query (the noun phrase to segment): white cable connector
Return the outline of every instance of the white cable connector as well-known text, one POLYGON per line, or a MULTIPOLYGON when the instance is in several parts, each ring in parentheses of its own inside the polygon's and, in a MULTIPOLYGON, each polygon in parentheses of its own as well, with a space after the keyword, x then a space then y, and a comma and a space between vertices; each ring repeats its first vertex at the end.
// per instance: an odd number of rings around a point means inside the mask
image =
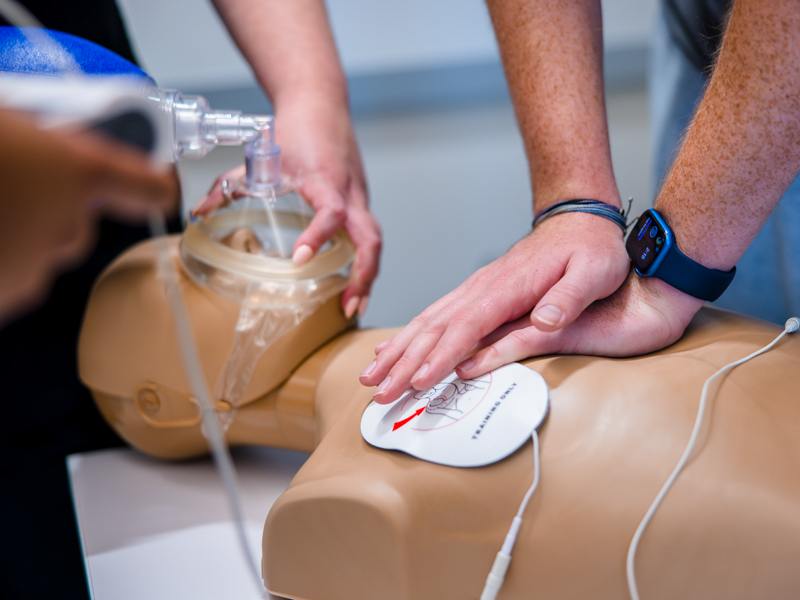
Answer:
POLYGON ((505 575, 510 564, 511 556, 507 555, 500 551, 497 554, 490 573, 487 578, 484 589, 479 600, 495 600, 496 597, 503 583, 505 575))
POLYGON ((724 366, 709 377, 703 386, 695 424, 688 443, 678 463, 658 494, 638 526, 629 546, 626 564, 627 578, 630 596, 632 600, 640 600, 635 577, 635 557, 639 542, 646 528, 668 492, 687 463, 693 451, 700 431, 707 402, 708 391, 712 381, 726 372, 772 349, 787 333, 791 333, 800 329, 800 318, 792 317, 786 321, 784 330, 769 344, 757 351, 741 359, 724 366))
POLYGON ((522 516, 532 496, 538 485, 540 473, 539 454, 539 444, 538 435, 535 429, 532 433, 534 461, 534 478, 532 484, 525 495, 507 534, 501 549, 497 554, 491 570, 487 578, 480 600, 494 600, 499 592, 510 564, 512 551, 522 522, 522 516))

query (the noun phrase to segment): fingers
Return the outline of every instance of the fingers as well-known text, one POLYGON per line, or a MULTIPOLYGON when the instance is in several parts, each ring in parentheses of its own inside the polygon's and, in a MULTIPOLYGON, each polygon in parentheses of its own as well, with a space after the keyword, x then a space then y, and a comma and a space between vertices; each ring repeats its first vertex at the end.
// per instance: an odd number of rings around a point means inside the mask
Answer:
MULTIPOLYGON (((376 360, 361 377, 363 385, 378 385, 375 401, 389 402, 399 397, 410 386, 421 390, 439 382, 458 365, 464 375, 475 376, 512 361, 536 354, 559 351, 573 351, 582 343, 576 333, 583 325, 574 325, 586 307, 598 299, 611 295, 624 281, 630 266, 619 230, 613 222, 606 224, 592 215, 579 215, 575 220, 555 219, 514 245, 505 255, 479 271, 457 290, 430 307, 376 354, 376 360), (580 229, 585 235, 575 236, 575 229, 580 229)), ((603 344, 604 324, 600 323, 592 332, 598 347, 603 344)))
POLYGON ((319 179, 311 179, 302 185, 299 190, 303 196, 315 210, 316 214, 307 228, 298 238, 295 244, 293 254, 293 261, 297 264, 303 264, 316 254, 324 243, 331 239, 344 224, 347 217, 347 208, 344 198, 339 192, 326 182, 319 179))
POLYGON ((369 211, 352 208, 349 212, 345 226, 346 230, 356 246, 356 256, 352 268, 350 281, 343 295, 343 304, 346 315, 349 308, 357 309, 360 316, 364 314, 368 305, 372 284, 378 273, 382 242, 381 230, 375 218, 369 211))
POLYGON ((454 367, 468 355, 483 336, 509 318, 512 302, 506 303, 507 298, 493 299, 482 287, 476 290, 469 289, 474 286, 462 285, 456 290, 427 309, 385 346, 381 347, 374 364, 364 371, 360 379, 363 385, 378 385, 374 395, 376 402, 387 403, 396 400, 411 386, 417 389, 423 389, 439 381, 452 371, 454 367), (480 303, 475 301, 475 297, 483 297, 480 303))
POLYGON ((461 377, 475 378, 508 363, 543 354, 580 354, 619 357, 635 356, 661 349, 677 340, 702 304, 700 300, 688 296, 655 278, 644 281, 632 273, 619 289, 609 297, 595 302, 569 325, 555 332, 543 332, 527 323, 527 316, 504 326, 486 339, 488 345, 460 364, 455 372, 461 377))
POLYGON ((174 210, 180 198, 180 185, 174 169, 161 169, 155 168, 148 157, 140 152, 103 140, 87 138, 88 144, 83 144, 80 139, 75 140, 79 151, 75 158, 75 170, 79 172, 89 196, 89 204, 95 206, 102 205, 105 211, 127 218, 140 219, 146 218, 153 209, 168 211, 174 210))
POLYGON ((293 262, 298 265, 306 263, 317 253, 324 243, 331 239, 342 226, 346 217, 346 212, 343 203, 336 203, 322 206, 317 212, 309 225, 298 238, 294 247, 292 258, 293 262))
POLYGON ((95 234, 95 222, 90 214, 66 216, 60 223, 47 228, 54 233, 50 242, 52 255, 51 266, 54 270, 75 264, 83 256, 87 253, 94 244, 95 234))
POLYGON ((568 329, 552 333, 545 333, 530 325, 530 319, 526 316, 514 322, 505 325, 492 336, 498 339, 461 363, 455 370, 458 376, 465 379, 476 378, 504 365, 537 355, 555 353, 560 351, 571 333, 568 329))
POLYGON ((465 316, 451 322, 434 349, 425 357, 424 361, 410 378, 411 385, 416 389, 424 389, 436 384, 449 374, 470 352, 474 347, 485 335, 499 324, 495 321, 482 318, 476 313, 471 314, 467 313, 465 316))
POLYGON ((396 362, 389 373, 378 385, 372 398, 379 404, 389 403, 399 398, 403 393, 409 389, 412 376, 419 368, 425 358, 436 345, 441 335, 439 331, 423 331, 417 334, 401 356, 396 362))
POLYGON ((627 273, 627 265, 625 260, 601 265, 596 261, 577 259, 572 259, 568 265, 563 277, 550 288, 539 301, 531 314, 530 321, 534 326, 543 331, 555 331, 570 324, 594 301, 612 294, 623 282, 627 273))
POLYGON ((206 196, 200 199, 194 208, 191 213, 191 217, 204 216, 223 205, 225 201, 222 189, 222 182, 227 179, 238 179, 244 176, 246 168, 242 165, 226 172, 215 180, 206 196))
POLYGON ((380 255, 382 245, 380 228, 367 206, 363 189, 351 190, 345 197, 322 178, 310 178, 302 187, 300 191, 317 212, 311 223, 296 241, 293 252, 293 261, 299 265, 306 263, 318 252, 321 247, 337 233, 343 226, 356 246, 356 255, 351 272, 351 279, 342 296, 342 306, 346 317, 350 318, 355 314, 363 315, 367 308, 372 284, 378 272, 380 255))
POLYGON ((147 217, 155 209, 168 213, 173 213, 178 204, 180 196, 180 185, 175 175, 171 172, 155 174, 143 172, 128 172, 121 171, 114 173, 107 173, 106 177, 99 181, 94 195, 102 200, 104 212, 113 214, 126 219, 141 220, 147 217))

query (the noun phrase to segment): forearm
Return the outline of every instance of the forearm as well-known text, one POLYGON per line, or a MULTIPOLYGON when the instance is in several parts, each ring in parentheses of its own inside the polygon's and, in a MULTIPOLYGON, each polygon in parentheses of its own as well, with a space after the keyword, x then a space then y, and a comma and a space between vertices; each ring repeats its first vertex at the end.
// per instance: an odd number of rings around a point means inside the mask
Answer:
POLYGON ((660 192, 656 206, 667 218, 675 232, 678 245, 684 253, 708 267, 729 271, 749 245, 800 168, 800 15, 795 2, 781 1, 737 0, 734 5, 717 64, 705 96, 689 129, 684 144, 660 192))
POLYGON ((346 80, 340 64, 322 0, 213 0, 218 11, 278 113, 285 107, 300 103, 347 110, 347 93, 346 80))
POLYGON ((620 202, 612 169, 605 108, 602 68, 602 25, 599 1, 569 0, 487 0, 499 44, 508 83, 529 162, 536 213, 558 201, 576 198, 598 199, 619 206, 620 202))

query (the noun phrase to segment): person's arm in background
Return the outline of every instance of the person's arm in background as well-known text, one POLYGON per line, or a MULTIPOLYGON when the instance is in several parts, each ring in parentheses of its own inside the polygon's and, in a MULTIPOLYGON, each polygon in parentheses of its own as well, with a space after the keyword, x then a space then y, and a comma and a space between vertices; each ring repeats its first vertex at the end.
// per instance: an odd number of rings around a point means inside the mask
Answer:
MULTIPOLYGON (((795 1, 737 0, 734 4, 713 76, 688 132, 684 144, 658 196, 656 207, 673 227, 678 247, 689 257, 708 267, 727 271, 734 266, 800 170, 800 12, 795 1)), ((615 295, 590 307, 572 326, 549 336, 518 323, 506 327, 515 332, 476 354, 475 364, 458 371, 462 376, 474 377, 506 363, 539 354, 563 352, 617 356, 629 356, 657 350, 677 340, 703 303, 654 278, 640 278, 632 273, 615 295)))
MULTIPOLYGON (((347 86, 328 21, 323 0, 214 0, 217 9, 274 106, 277 141, 281 147, 284 170, 293 176, 300 175, 302 179, 299 191, 318 213, 308 228, 298 239, 293 249, 293 259, 298 265, 307 261, 343 226, 357 247, 357 253, 350 283, 344 293, 342 303, 348 317, 358 310, 362 315, 366 308, 372 283, 378 272, 381 243, 380 227, 369 209, 366 181, 349 111, 347 86)), ((217 183, 197 212, 201 214, 222 203, 221 189, 217 183)))
MULTIPOLYGON (((517 320, 537 333, 559 330, 573 321, 592 301, 609 296, 622 284, 630 267, 620 226, 607 219, 592 214, 568 213, 548 218, 501 258, 476 273, 461 286, 428 308, 379 352, 375 362, 362 373, 362 384, 379 385, 375 397, 380 403, 395 400, 411 385, 421 390, 441 380, 503 324, 517 320)), ((605 108, 602 63, 603 48, 600 3, 577 0, 488 0, 489 7, 530 168, 535 214, 560 201, 572 199, 595 199, 620 208, 620 200, 612 169, 605 108)))
POLYGON ((141 152, 108 140, 98 134, 72 131, 42 130, 26 117, 13 111, 0 110, 0 180, 3 184, 0 202, 0 324, 41 298, 58 271, 74 263, 88 251, 92 241, 94 221, 103 213, 128 220, 145 221, 151 210, 174 211, 177 206, 179 191, 177 179, 170 170, 154 168, 149 157, 141 152))

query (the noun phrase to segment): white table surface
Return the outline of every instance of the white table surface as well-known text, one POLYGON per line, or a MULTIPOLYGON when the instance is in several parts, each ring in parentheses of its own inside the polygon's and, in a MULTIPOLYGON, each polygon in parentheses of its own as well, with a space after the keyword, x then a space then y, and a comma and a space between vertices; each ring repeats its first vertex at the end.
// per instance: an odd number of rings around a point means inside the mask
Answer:
MULTIPOLYGON (((261 597, 248 573, 230 521, 221 482, 210 459, 170 462, 154 460, 126 447, 72 455, 67 461, 92 600, 171 600, 180 599, 205 600, 256 600, 261 597)), ((260 561, 263 524, 271 507, 307 458, 305 454, 266 448, 248 448, 234 450, 248 535, 256 558, 260 561)))

